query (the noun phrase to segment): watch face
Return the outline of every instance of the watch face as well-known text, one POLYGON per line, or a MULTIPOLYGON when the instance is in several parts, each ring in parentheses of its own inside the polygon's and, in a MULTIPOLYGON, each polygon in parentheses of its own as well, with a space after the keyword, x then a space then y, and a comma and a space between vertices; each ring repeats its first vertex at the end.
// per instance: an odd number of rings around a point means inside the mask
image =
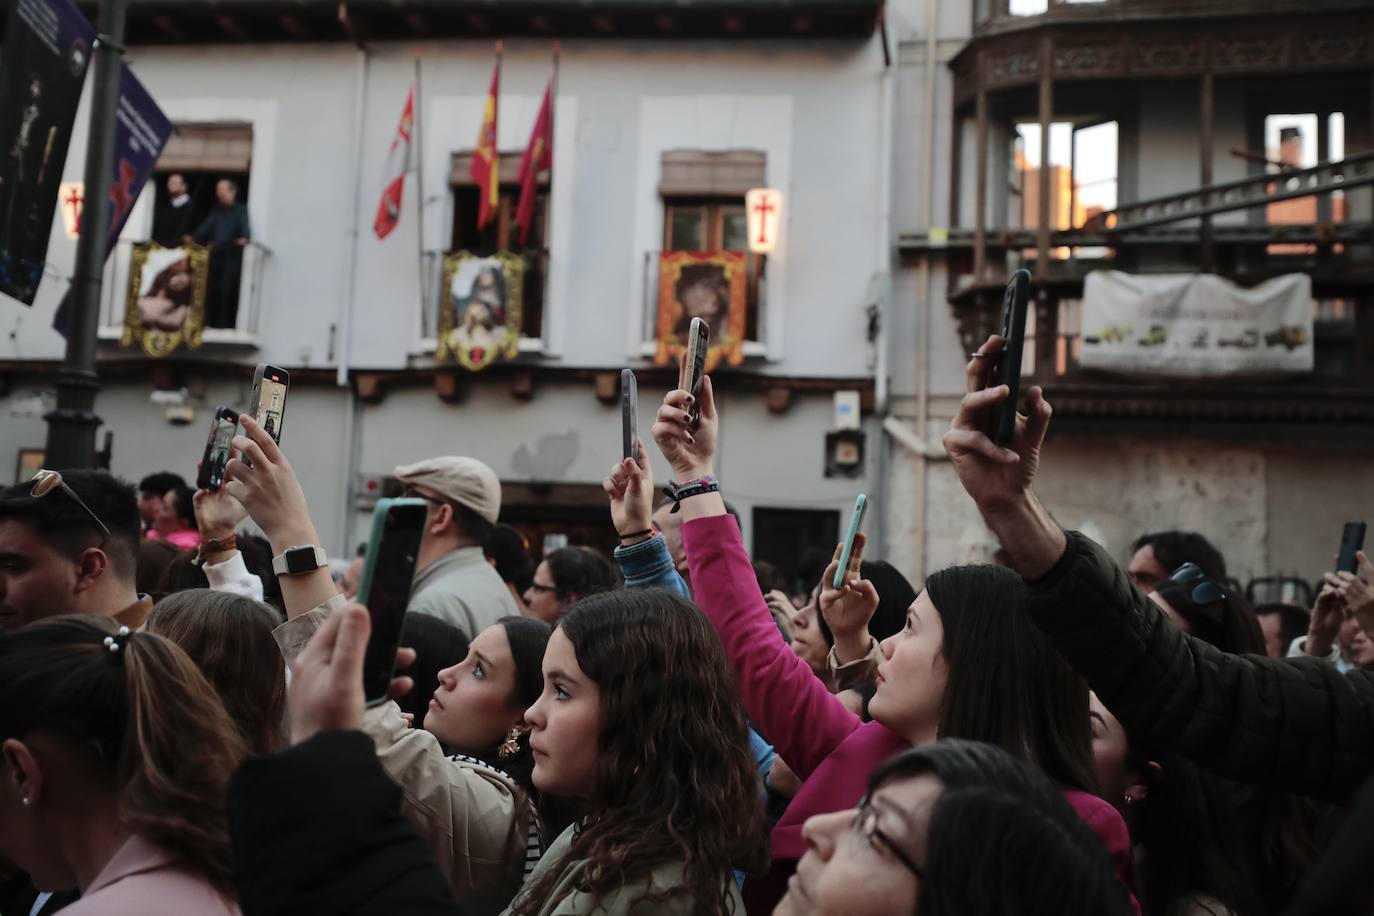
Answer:
POLYGON ((286 551, 284 556, 287 573, 293 575, 310 572, 320 567, 314 549, 309 547, 305 547, 286 551))

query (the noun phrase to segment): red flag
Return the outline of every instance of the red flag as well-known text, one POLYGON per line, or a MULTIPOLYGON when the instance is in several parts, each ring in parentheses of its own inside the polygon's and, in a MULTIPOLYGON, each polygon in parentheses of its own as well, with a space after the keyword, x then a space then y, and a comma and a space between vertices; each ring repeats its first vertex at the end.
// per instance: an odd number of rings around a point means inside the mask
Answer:
POLYGON ((553 83, 551 79, 535 122, 529 143, 524 153, 519 172, 520 196, 517 208, 516 222, 520 229, 520 245, 526 244, 533 215, 536 198, 539 174, 552 168, 552 125, 551 108, 553 83))
POLYGON ((483 119, 470 169, 470 176, 479 188, 479 208, 477 228, 482 229, 494 218, 499 208, 499 156, 497 148, 497 122, 501 53, 498 46, 497 59, 484 111, 483 119))
POLYGON ((379 239, 384 239, 399 223, 404 177, 410 166, 412 151, 412 138, 414 122, 414 85, 412 85, 394 138, 389 151, 383 175, 384 186, 374 222, 374 231, 379 239))

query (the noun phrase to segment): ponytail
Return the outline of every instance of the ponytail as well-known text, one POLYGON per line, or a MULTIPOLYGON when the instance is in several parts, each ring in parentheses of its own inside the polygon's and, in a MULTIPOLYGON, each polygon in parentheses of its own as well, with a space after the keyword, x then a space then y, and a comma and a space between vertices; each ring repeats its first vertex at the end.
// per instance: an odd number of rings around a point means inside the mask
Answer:
POLYGON ((225 803, 227 780, 246 752, 245 743, 204 676, 177 645, 152 633, 130 633, 105 617, 52 617, 0 638, 0 741, 40 732, 68 739, 74 748, 94 751, 94 765, 108 774, 117 786, 119 819, 134 832, 181 856, 184 863, 229 898, 234 895, 225 803))

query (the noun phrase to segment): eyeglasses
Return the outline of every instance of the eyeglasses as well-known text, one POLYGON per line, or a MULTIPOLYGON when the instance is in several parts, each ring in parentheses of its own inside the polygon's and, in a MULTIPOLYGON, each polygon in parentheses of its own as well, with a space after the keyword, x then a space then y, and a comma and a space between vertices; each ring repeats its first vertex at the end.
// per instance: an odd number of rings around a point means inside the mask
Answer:
POLYGON ((108 538, 111 533, 107 526, 75 491, 64 481, 60 473, 53 470, 41 469, 33 477, 30 495, 35 498, 42 498, 56 491, 64 492, 88 515, 91 520, 103 533, 104 537, 108 538))
POLYGON ((924 880, 924 870, 900 846, 897 841, 882 831, 878 826, 879 812, 872 804, 869 797, 865 796, 858 805, 851 828, 860 835, 870 847, 876 849, 876 845, 881 844, 903 865, 919 879, 924 880))
POLYGON ((1205 572, 1194 562, 1186 562, 1175 570, 1169 577, 1171 581, 1183 584, 1197 583, 1190 594, 1194 603, 1202 605, 1216 603, 1226 600, 1226 594, 1218 584, 1207 577, 1205 572))

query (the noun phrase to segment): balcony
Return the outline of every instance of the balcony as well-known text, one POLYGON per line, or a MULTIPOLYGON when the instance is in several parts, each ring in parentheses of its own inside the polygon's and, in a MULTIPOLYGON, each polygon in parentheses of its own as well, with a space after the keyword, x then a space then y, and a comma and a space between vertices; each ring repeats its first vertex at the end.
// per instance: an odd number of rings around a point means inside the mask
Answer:
POLYGON ((1310 15, 1323 12, 1368 11, 1366 0, 974 0, 974 29, 981 35, 994 34, 1037 26, 1086 23, 1099 25, 1103 20, 1124 21, 1224 18, 1234 23, 1248 17, 1289 14, 1310 15))
MULTIPOLYGON (((493 256, 516 258, 522 267, 522 279, 520 289, 521 322, 518 348, 520 354, 542 354, 545 350, 544 315, 549 267, 549 251, 544 248, 532 248, 517 252, 498 252, 493 256)), ((446 282, 450 289, 463 278, 454 276, 452 257, 458 252, 428 250, 423 253, 421 269, 423 287, 414 354, 422 359, 432 357, 438 349, 441 318, 446 282)), ((462 292, 453 292, 455 299, 465 298, 462 292)), ((455 320, 461 322, 462 316, 455 313, 455 320)), ((508 291, 505 295, 508 302, 511 295, 508 291)))
MULTIPOLYGON (((252 240, 243 249, 237 309, 233 327, 204 327, 201 338, 201 347, 257 348, 259 340, 259 323, 263 298, 265 269, 273 252, 259 241, 252 240)), ((125 335, 126 313, 136 252, 144 243, 122 238, 107 260, 102 284, 98 338, 110 350, 132 354, 141 353, 136 342, 128 351, 117 346, 125 335)))

